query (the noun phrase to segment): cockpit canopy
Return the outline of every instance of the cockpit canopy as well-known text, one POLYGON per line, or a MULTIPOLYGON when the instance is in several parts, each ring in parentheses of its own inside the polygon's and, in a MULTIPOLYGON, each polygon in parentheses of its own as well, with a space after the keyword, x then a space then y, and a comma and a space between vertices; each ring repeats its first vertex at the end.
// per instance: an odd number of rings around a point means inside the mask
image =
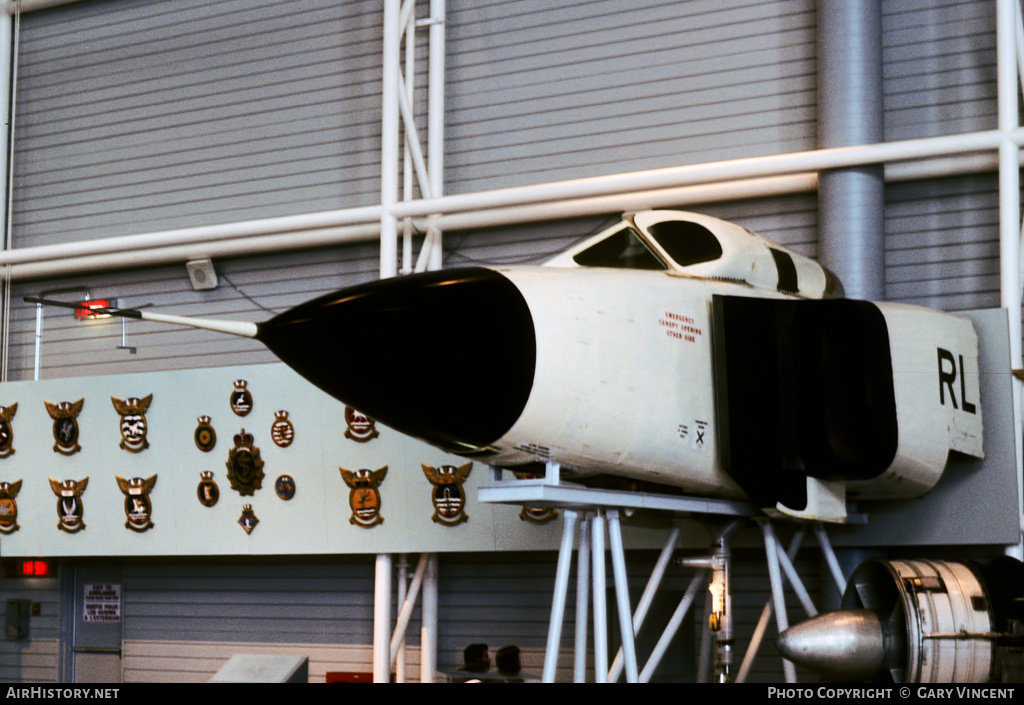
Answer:
POLYGON ((814 261, 735 224, 705 215, 679 211, 645 211, 626 216, 623 221, 551 260, 545 265, 559 267, 604 267, 662 271, 671 274, 744 283, 751 286, 809 298, 833 298, 843 296, 841 283, 832 273, 814 261))

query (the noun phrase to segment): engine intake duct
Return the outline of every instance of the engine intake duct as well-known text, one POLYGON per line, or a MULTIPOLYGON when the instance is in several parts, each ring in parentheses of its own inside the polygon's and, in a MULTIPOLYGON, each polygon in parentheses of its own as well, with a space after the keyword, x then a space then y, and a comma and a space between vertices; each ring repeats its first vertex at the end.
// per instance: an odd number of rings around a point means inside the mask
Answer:
POLYGON ((878 476, 888 468, 896 455, 898 438, 897 417, 888 329, 881 311, 871 302, 844 300, 775 300, 716 295, 713 299, 714 350, 719 442, 724 468, 754 501, 764 508, 779 505, 801 512, 807 506, 807 477, 833 481, 867 480, 878 476))

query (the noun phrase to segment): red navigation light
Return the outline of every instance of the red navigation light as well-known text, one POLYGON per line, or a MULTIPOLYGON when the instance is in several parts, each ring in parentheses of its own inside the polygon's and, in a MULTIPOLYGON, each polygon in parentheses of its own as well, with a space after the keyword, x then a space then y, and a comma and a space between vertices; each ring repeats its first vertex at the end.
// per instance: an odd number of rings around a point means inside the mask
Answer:
POLYGON ((110 314, 102 310, 110 307, 110 300, 89 300, 80 302, 75 310, 76 317, 82 319, 93 319, 110 317, 110 314))

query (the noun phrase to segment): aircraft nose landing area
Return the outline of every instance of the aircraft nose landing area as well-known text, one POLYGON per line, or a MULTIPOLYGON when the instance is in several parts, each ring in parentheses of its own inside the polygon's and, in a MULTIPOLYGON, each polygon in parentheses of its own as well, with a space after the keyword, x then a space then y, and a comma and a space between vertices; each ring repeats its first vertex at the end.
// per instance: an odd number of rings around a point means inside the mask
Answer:
POLYGON ((359 285, 315 299, 260 324, 257 338, 290 366, 326 392, 387 425, 447 449, 464 453, 491 443, 504 434, 519 417, 532 389, 536 356, 535 331, 529 308, 516 286, 503 275, 485 268, 464 268, 423 273, 359 285))

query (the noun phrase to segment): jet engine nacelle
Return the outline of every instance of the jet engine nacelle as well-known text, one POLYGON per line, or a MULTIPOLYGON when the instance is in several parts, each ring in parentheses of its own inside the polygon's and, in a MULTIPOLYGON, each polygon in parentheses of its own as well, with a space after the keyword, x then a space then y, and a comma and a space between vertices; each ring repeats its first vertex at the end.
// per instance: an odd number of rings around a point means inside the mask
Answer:
POLYGON ((951 683, 1020 682, 1024 669, 1024 568, 1019 560, 1005 556, 983 565, 973 562, 934 560, 872 560, 861 564, 853 574, 843 595, 842 610, 821 614, 781 633, 778 648, 786 658, 828 677, 845 681, 860 680, 887 682, 951 683))
POLYGON ((806 515, 809 500, 821 506, 844 492, 865 499, 913 497, 930 490, 939 479, 951 450, 983 458, 976 333, 970 322, 948 314, 906 305, 845 300, 787 301, 735 297, 715 297, 715 314, 718 408, 724 467, 756 502, 785 514, 806 515))

